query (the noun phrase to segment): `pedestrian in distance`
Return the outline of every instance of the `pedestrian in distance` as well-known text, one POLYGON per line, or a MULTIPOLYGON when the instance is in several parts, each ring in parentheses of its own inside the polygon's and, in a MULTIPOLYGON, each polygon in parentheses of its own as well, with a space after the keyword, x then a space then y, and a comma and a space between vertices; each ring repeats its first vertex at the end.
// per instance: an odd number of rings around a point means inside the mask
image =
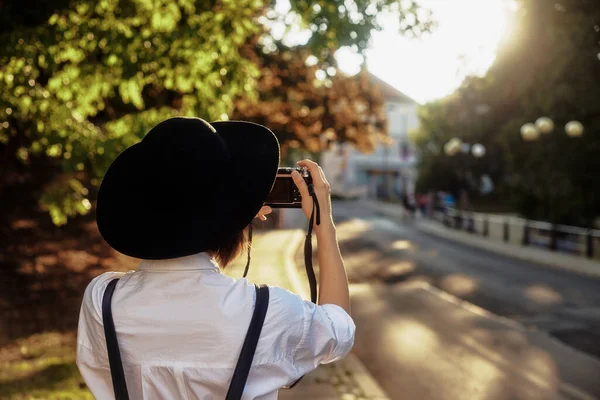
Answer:
POLYGON ((254 218, 265 220, 271 209, 263 205, 275 181, 280 159, 278 140, 264 125, 234 121, 208 123, 198 118, 172 118, 157 124, 140 142, 124 150, 111 164, 99 188, 96 215, 99 231, 108 244, 123 254, 141 259, 138 269, 126 273, 108 272, 97 277, 87 286, 81 307, 78 331, 77 366, 96 399, 276 399, 279 388, 290 385, 319 365, 343 358, 352 349, 356 327, 351 317, 347 279, 331 214, 330 187, 321 168, 314 161, 304 160, 297 165, 307 168, 312 180, 311 186, 296 172, 291 175, 302 197, 302 208, 307 217, 311 215, 315 198, 320 206, 320 223, 314 227, 318 245, 320 297, 317 305, 279 287, 254 286, 245 278, 233 279, 220 272, 248 246, 247 228, 254 218))
POLYGON ((405 191, 402 197, 402 201, 404 210, 404 214, 405 218, 407 218, 411 220, 415 218, 416 206, 414 196, 410 195, 406 192, 405 191))

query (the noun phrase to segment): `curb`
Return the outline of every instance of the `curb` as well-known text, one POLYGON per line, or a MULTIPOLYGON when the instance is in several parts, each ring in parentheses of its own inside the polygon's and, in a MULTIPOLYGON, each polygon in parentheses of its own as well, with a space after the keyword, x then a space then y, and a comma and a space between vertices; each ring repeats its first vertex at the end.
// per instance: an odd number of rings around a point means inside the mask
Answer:
POLYGON ((284 254, 284 259, 285 269, 294 293, 299 295, 304 299, 310 299, 310 295, 306 285, 302 284, 302 280, 300 274, 298 273, 294 259, 296 253, 300 247, 305 234, 299 229, 295 229, 292 237, 287 244, 284 254))
POLYGON ((418 229, 426 233, 464 244, 483 249, 501 255, 525 261, 543 265, 549 267, 600 279, 600 263, 581 258, 558 253, 552 253, 541 250, 530 248, 525 248, 510 244, 501 243, 473 236, 465 232, 451 231, 447 231, 443 226, 436 226, 429 222, 418 222, 416 225, 418 229))
POLYGON ((367 398, 371 400, 389 400, 389 398, 370 373, 354 353, 351 352, 342 360, 347 370, 351 372, 354 380, 361 389, 367 398))
MULTIPOLYGON (((512 244, 481 238, 465 232, 454 230, 449 230, 443 226, 428 220, 420 222, 417 218, 416 226, 420 231, 470 246, 486 250, 500 255, 538 264, 545 266, 595 278, 600 278, 600 262, 594 261, 584 258, 527 247, 527 248, 512 244)), ((384 203, 380 203, 372 201, 364 201, 363 205, 373 211, 380 214, 395 218, 402 218, 402 213, 401 206, 394 206, 384 203)))
MULTIPOLYGON (((344 368, 348 371, 352 373, 352 377, 368 399, 377 400, 389 400, 389 398, 370 373, 354 353, 351 352, 340 362, 344 364, 344 368)), ((309 299, 310 295, 306 286, 302 282, 301 276, 298 272, 294 258, 295 254, 301 245, 304 234, 302 230, 296 229, 286 248, 284 255, 285 268, 294 292, 298 294, 305 299, 309 299)))

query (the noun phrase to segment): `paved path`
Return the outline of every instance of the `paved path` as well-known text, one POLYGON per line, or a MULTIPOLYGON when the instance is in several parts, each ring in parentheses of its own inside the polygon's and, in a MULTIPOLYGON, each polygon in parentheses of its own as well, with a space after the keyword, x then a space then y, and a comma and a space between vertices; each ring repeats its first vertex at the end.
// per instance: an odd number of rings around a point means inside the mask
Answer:
MULTIPOLYGON (((355 355, 351 354, 340 362, 321 366, 316 370, 304 377, 298 385, 290 390, 280 390, 279 398, 283 400, 304 400, 308 399, 321 400, 331 399, 352 400, 387 400, 387 396, 374 381, 370 374, 358 360, 355 355)), ((296 289, 304 298, 308 298, 301 290, 299 276, 293 272, 295 268, 293 257, 294 253, 304 236, 301 232, 294 230, 274 230, 255 234, 253 242, 252 259, 248 276, 249 281, 279 286, 291 290, 296 289)), ((243 255, 234 263, 225 269, 225 273, 233 277, 242 277, 247 256, 243 255)))
POLYGON ((600 362, 574 350, 539 332, 524 329, 511 321, 496 317, 444 293, 424 283, 403 283, 398 285, 370 284, 354 285, 352 295, 353 312, 358 328, 355 351, 393 399, 462 400, 484 400, 526 399, 530 400, 587 399, 600 398, 600 362))
POLYGON ((397 219, 385 218, 351 203, 341 203, 334 206, 335 218, 341 223, 338 227, 342 249, 351 280, 358 282, 375 279, 393 282, 416 279, 425 281, 496 314, 508 317, 549 332, 573 346, 600 358, 600 278, 592 277, 512 258, 422 232, 417 225, 397 219))
POLYGON ((341 247, 351 281, 359 284, 352 293, 353 313, 358 329, 355 349, 359 357, 393 399, 536 399, 600 398, 600 361, 564 345, 544 333, 550 330, 554 336, 591 354, 597 354, 600 347, 600 280, 503 256, 423 233, 412 224, 387 218, 350 203, 335 203, 334 207, 341 247), (402 289, 415 283, 428 283, 445 291, 427 291, 428 295, 402 289), (488 313, 446 298, 461 298, 495 314, 513 319, 482 318, 488 313))

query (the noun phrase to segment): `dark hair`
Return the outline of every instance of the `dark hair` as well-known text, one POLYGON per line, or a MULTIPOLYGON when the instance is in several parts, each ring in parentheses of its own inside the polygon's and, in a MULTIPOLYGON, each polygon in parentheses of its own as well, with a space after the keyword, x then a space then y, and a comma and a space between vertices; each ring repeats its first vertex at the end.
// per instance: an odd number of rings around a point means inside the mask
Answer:
POLYGON ((223 240, 218 244, 207 250, 210 255, 215 258, 221 268, 225 267, 232 261, 244 250, 249 246, 248 233, 247 235, 248 228, 238 232, 223 240))

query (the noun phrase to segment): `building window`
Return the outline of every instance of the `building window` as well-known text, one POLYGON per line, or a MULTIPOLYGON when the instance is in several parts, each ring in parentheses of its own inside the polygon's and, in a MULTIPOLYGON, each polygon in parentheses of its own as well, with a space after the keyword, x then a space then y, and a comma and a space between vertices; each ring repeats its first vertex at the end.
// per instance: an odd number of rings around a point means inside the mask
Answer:
POLYGON ((407 135, 408 127, 408 119, 406 115, 402 115, 401 118, 402 135, 407 135))
POLYGON ((410 145, 407 141, 403 141, 399 143, 400 149, 399 148, 400 154, 400 158, 403 160, 407 160, 409 159, 411 155, 411 150, 410 145))
POLYGON ((394 103, 387 103, 386 105, 386 109, 388 113, 396 111, 398 109, 398 105, 394 103))

